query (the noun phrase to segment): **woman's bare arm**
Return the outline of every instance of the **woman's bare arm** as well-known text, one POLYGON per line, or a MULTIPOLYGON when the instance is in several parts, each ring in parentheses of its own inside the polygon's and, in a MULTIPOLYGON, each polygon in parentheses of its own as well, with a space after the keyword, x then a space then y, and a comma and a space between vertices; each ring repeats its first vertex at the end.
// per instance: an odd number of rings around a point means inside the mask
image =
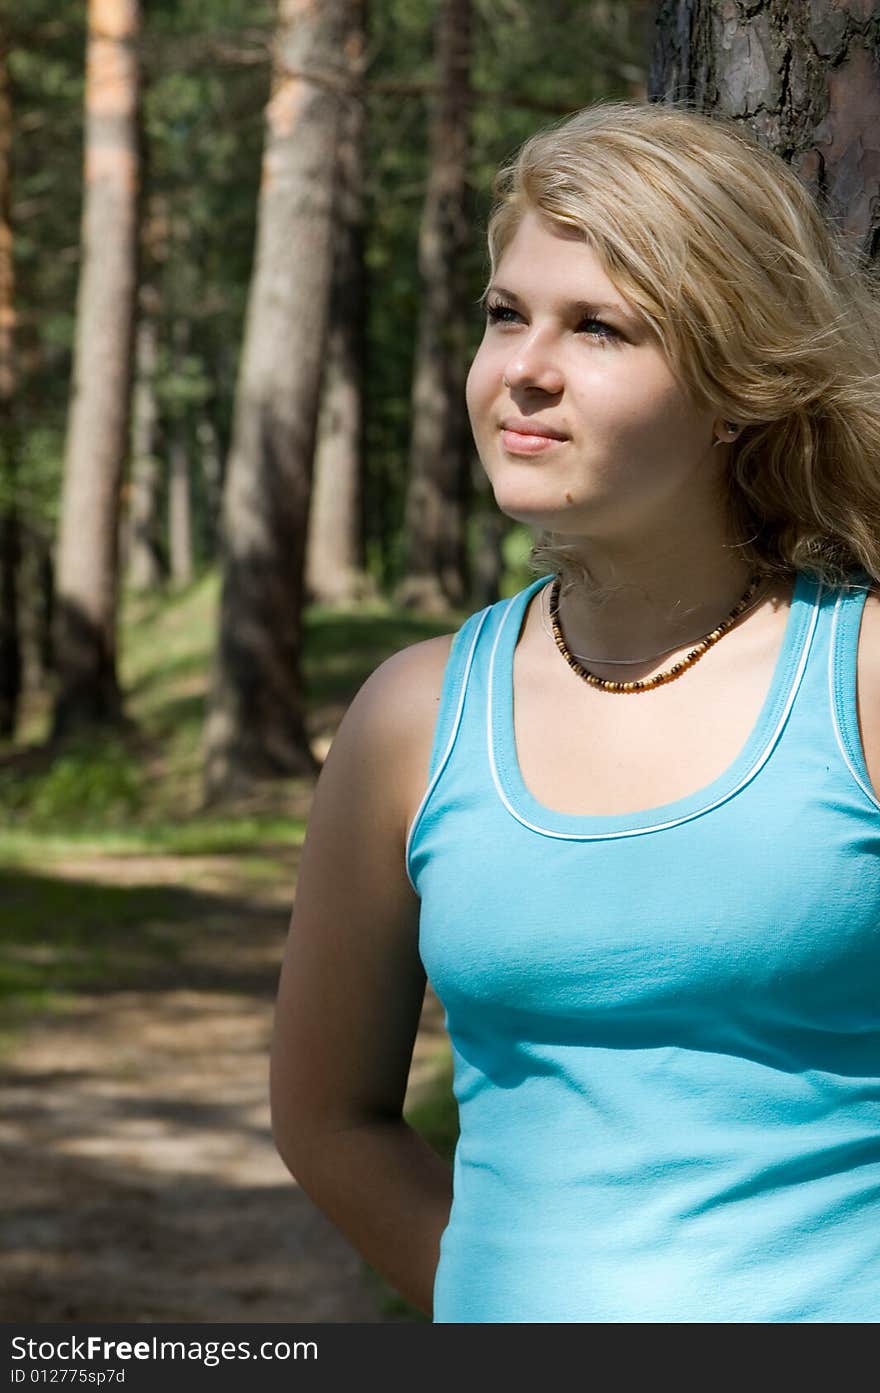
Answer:
POLYGON ((452 1192, 450 1168, 402 1118, 402 1109, 426 978, 418 952, 418 900, 406 876, 404 854, 415 779, 424 782, 442 672, 451 635, 405 649, 382 664, 363 685, 342 720, 319 778, 306 835, 278 995, 272 1051, 270 1089, 273 1133, 280 1155, 302 1187, 379 1273, 429 1316, 440 1236, 448 1218, 452 1192))

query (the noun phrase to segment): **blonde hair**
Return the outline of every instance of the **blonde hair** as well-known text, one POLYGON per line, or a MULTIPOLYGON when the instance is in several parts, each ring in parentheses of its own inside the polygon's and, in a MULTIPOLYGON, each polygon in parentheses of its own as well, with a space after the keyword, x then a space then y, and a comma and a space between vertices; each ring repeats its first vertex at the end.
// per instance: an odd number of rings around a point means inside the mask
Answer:
MULTIPOLYGON (((846 585, 857 568, 880 580, 880 297, 874 273, 814 201, 787 164, 727 119, 676 104, 598 103, 531 137, 496 177, 487 237, 493 274, 524 213, 531 208, 580 232, 601 261, 608 277, 641 313, 658 337, 671 366, 698 405, 740 425, 740 435, 730 447, 725 500, 731 536, 752 568, 765 576, 803 570, 831 585, 846 585)), ((577 545, 542 532, 531 551, 532 570, 559 572, 602 599, 577 545)))

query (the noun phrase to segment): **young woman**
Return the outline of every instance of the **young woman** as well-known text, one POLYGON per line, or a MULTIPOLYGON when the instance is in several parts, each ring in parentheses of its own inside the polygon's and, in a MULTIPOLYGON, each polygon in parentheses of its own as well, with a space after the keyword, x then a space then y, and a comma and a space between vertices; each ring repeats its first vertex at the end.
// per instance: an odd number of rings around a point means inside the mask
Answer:
POLYGON ((381 664, 350 705, 323 769, 308 830, 278 1000, 271 1089, 276 1145, 298 1182, 376 1269, 438 1322, 876 1321, 880 1315, 880 650, 880 307, 870 279, 785 164, 726 122, 673 107, 605 102, 531 139, 500 177, 491 227, 486 329, 466 387, 475 441, 501 511, 537 530, 534 583, 469 618, 457 634, 414 645, 381 664), (427 974, 447 1013, 461 1126, 453 1173, 400 1116, 427 974))

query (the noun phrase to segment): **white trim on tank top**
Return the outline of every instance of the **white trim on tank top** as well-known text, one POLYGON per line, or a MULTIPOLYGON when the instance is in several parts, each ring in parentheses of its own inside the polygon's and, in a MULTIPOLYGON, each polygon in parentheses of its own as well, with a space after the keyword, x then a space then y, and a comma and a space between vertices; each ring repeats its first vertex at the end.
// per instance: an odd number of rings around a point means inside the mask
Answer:
MULTIPOLYGON (((634 828, 587 833, 551 829, 532 822, 515 808, 503 789, 495 761, 492 718, 494 674, 496 654, 504 628, 512 608, 521 596, 514 596, 509 602, 499 623, 490 656, 487 683, 486 724, 487 752, 493 779, 499 798, 509 813, 527 829, 549 837, 570 840, 603 840, 640 835, 673 827, 703 815, 727 801, 742 789, 758 772, 769 757, 778 740, 800 687, 818 620, 823 584, 818 581, 809 626, 801 645, 800 660, 781 715, 763 751, 740 781, 714 802, 668 820, 634 828)), ((646 810, 620 816, 650 815, 652 810, 646 810)), ((553 814, 562 817, 594 816, 589 814, 553 814)), ((677 801, 685 801, 698 794, 698 790, 693 794, 677 801)), ((727 769, 738 761, 738 755, 727 769)))

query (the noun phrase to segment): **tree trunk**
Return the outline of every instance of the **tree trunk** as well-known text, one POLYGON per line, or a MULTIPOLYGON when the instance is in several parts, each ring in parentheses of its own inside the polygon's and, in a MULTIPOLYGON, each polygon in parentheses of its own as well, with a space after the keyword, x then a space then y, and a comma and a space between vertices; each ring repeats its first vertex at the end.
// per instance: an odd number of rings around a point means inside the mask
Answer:
POLYGON ((54 602, 54 572, 52 558, 52 539, 38 524, 22 527, 20 582, 19 627, 21 638, 22 660, 22 686, 25 691, 41 691, 46 688, 50 675, 55 670, 52 639, 54 602))
MULTIPOLYGON (((193 558, 192 511, 190 469, 190 448, 186 407, 181 404, 176 408, 168 429, 169 440, 168 457, 168 525, 170 576, 175 586, 184 586, 190 583, 194 574, 193 558)), ((182 378, 190 342, 190 325, 186 319, 180 318, 175 321, 172 332, 172 368, 176 377, 182 378)))
POLYGON ((154 287, 141 286, 140 313, 136 336, 133 407, 131 476, 125 549, 128 584, 137 592, 151 592, 163 584, 166 569, 162 544, 162 463, 159 453, 159 414, 156 390, 159 350, 158 300, 154 287))
POLYGON ((19 527, 16 503, 16 488, 18 453, 14 405, 15 387, 14 337, 15 329, 15 293, 11 207, 12 106, 10 93, 6 37, 0 25, 0 737, 11 739, 15 731, 21 688, 21 653, 19 637, 17 576, 20 550, 19 527))
POLYGON ((414 368, 409 476, 405 509, 406 545, 404 575, 395 595, 398 603, 439 611, 465 602, 468 590, 465 536, 465 511, 469 472, 464 386, 466 374, 464 344, 466 330, 461 279, 462 250, 470 233, 466 209, 472 12, 470 0, 441 0, 437 17, 436 44, 439 90, 431 131, 431 163, 419 239, 419 261, 422 299, 414 368))
POLYGON ((208 803, 245 791, 260 779, 314 773, 317 765, 307 738, 301 668, 304 557, 321 372, 332 270, 332 212, 339 119, 347 88, 344 41, 351 28, 352 0, 280 0, 274 53, 272 93, 268 104, 255 259, 236 397, 232 445, 224 488, 221 546, 223 569, 218 646, 205 735, 204 797, 208 803))
POLYGON ((185 421, 180 419, 173 424, 169 450, 169 473, 168 506, 170 573, 174 585, 180 587, 188 585, 193 577, 192 516, 190 482, 190 454, 185 421))
POLYGON ((762 143, 786 159, 829 216, 838 222, 870 260, 876 259, 880 240, 880 143, 875 134, 880 128, 880 52, 878 0, 811 0, 811 4, 792 7, 787 0, 765 0, 764 4, 712 3, 708 0, 660 0, 649 84, 650 100, 688 99, 698 109, 718 111, 748 125, 762 143))
MULTIPOLYGON (((363 79, 343 115, 338 148, 333 277, 308 530, 306 570, 308 600, 328 605, 348 605, 364 597, 371 589, 364 567, 361 525, 361 494, 363 461, 362 398, 365 306, 363 276, 363 173, 365 122, 363 79)), ((347 41, 355 79, 362 75, 366 42, 364 0, 353 0, 351 7, 353 27, 347 41)))
POLYGON ((85 185, 73 381, 62 494, 55 621, 55 656, 59 682, 52 729, 53 741, 84 727, 119 722, 123 716, 116 672, 116 624, 118 593, 118 533, 120 488, 127 451, 134 313, 137 280, 138 124, 139 78, 136 50, 141 21, 137 0, 90 0, 85 105, 85 185))

